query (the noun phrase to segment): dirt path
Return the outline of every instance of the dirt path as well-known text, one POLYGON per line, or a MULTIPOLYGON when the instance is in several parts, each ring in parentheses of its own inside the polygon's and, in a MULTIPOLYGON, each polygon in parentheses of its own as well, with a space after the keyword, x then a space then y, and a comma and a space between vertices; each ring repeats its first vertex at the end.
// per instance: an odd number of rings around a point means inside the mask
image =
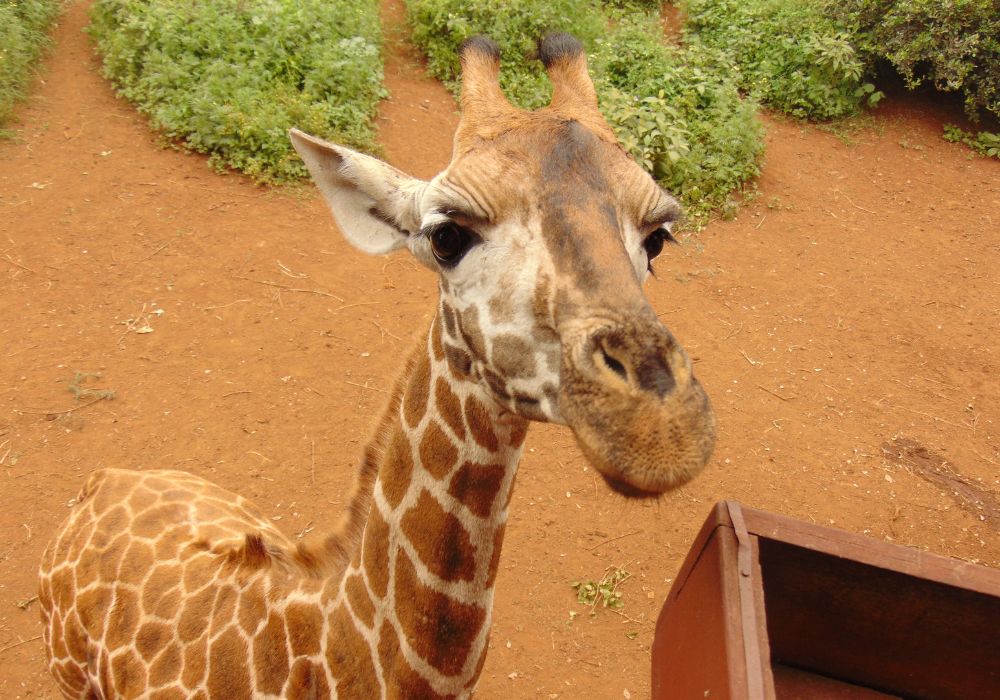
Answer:
MULTIPOLYGON (((685 551, 712 503, 723 498, 985 564, 1000 567, 1000 404, 1000 277, 1000 166, 939 139, 942 114, 894 99, 850 145, 815 129, 771 120, 761 194, 732 222, 715 224, 665 255, 648 290, 658 311, 692 353, 718 412, 720 436, 715 461, 696 483, 656 505, 625 503, 598 483, 564 430, 542 425, 533 429, 516 491, 498 588, 493 641, 479 697, 646 698, 652 624, 685 551), (626 618, 603 610, 591 619, 575 601, 570 581, 597 577, 610 565, 625 565, 634 576, 623 585, 626 618)), ((88 471, 100 466, 179 467, 200 473, 256 499, 289 532, 303 533, 335 519, 368 429, 411 338, 430 322, 434 280, 406 257, 366 258, 344 245, 314 191, 269 191, 208 171, 203 158, 161 149, 138 115, 104 83, 82 33, 86 3, 73 3, 56 34, 57 46, 29 103, 21 109, 20 140, 0 144, 0 491, 6 498, 0 517, 0 698, 56 697, 45 670, 33 587, 39 555, 88 471), (77 408, 71 388, 115 391, 114 398, 77 408)), ((455 104, 439 85, 422 77, 418 58, 395 51, 387 72, 393 95, 379 119, 387 157, 412 174, 430 176, 448 161, 455 104)))

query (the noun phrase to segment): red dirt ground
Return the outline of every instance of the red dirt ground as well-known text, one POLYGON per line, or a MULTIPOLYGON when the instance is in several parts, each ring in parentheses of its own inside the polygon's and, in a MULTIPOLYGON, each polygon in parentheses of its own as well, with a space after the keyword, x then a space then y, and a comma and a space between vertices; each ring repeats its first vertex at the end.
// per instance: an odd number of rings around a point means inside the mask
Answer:
MULTIPOLYGON (((693 484, 653 505, 624 502, 596 480, 565 429, 539 425, 532 430, 514 498, 498 586, 492 648, 477 695, 484 698, 647 698, 652 625, 692 538, 715 500, 728 499, 994 567, 1000 566, 1000 404, 1000 285, 1000 165, 940 140, 941 123, 955 114, 914 99, 893 99, 846 142, 814 128, 769 118, 766 161, 757 196, 732 222, 715 223, 666 254, 647 290, 657 310, 693 355, 718 412, 719 440, 713 463, 693 484), (627 567, 623 615, 600 609, 592 619, 576 601, 570 582, 599 576, 610 565, 627 567)), ((367 433, 411 339, 431 320, 435 279, 404 255, 366 258, 343 243, 314 189, 269 190, 208 170, 204 158, 161 148, 140 115, 112 94, 82 33, 87 2, 70 5, 33 97, 21 108, 17 140, 0 144, 0 565, 0 698, 55 698, 44 664, 34 577, 40 554, 89 470, 103 466, 184 467, 252 497, 289 533, 303 533, 334 521, 367 433), (76 372, 100 372, 76 386, 115 391, 115 399, 85 405, 70 393, 76 372)), ((390 161, 415 175, 430 176, 447 163, 456 114, 450 95, 423 75, 420 62, 394 39, 387 74, 393 96, 381 110, 381 138, 390 161)))

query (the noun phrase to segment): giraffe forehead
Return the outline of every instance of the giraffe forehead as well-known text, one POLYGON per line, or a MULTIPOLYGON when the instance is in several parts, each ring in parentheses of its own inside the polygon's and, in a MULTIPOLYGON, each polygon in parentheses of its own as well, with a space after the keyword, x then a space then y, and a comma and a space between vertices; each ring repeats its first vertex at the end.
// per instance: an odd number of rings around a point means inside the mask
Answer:
POLYGON ((523 122, 512 127, 493 139, 480 141, 476 147, 456 154, 450 165, 436 180, 435 194, 428 198, 429 209, 447 210, 451 204, 491 223, 498 223, 500 219, 521 219, 533 210, 562 206, 567 203, 598 199, 605 201, 609 207, 625 206, 631 213, 649 205, 661 193, 651 179, 629 158, 608 133, 600 132, 575 120, 564 120, 536 112, 523 115, 523 122))

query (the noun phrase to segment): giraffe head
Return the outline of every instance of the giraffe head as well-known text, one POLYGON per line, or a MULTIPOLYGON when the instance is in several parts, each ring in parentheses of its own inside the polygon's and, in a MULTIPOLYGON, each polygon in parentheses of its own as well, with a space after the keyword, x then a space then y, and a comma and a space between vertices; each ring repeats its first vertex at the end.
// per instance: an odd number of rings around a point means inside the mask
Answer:
POLYGON ((439 327, 447 363, 456 378, 477 382, 498 404, 528 419, 569 424, 581 448, 613 488, 630 495, 655 495, 685 483, 705 465, 714 446, 715 424, 709 401, 693 373, 689 358, 652 309, 641 289, 680 212, 677 202, 624 152, 600 112, 581 44, 568 34, 555 34, 539 42, 539 54, 554 87, 550 106, 529 113, 508 103, 498 84, 499 50, 490 40, 475 37, 462 47, 462 114, 449 167, 428 182, 415 179, 376 159, 293 130, 290 137, 324 195, 346 239, 365 252, 381 254, 405 247, 440 278, 439 327))

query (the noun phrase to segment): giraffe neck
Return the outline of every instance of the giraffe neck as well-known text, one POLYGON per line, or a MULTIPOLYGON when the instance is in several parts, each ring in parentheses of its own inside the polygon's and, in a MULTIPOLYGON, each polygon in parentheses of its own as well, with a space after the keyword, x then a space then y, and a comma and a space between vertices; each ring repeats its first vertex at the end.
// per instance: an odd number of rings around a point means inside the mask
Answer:
POLYGON ((528 422, 498 406, 474 381, 452 374, 441 344, 440 322, 434 322, 425 347, 418 348, 411 359, 398 408, 391 405, 380 441, 385 447, 372 492, 371 504, 361 543, 343 580, 343 589, 356 621, 368 629, 383 693, 395 687, 409 689, 418 697, 428 690, 444 695, 466 695, 474 686, 485 659, 491 619, 493 591, 510 498, 528 422))

